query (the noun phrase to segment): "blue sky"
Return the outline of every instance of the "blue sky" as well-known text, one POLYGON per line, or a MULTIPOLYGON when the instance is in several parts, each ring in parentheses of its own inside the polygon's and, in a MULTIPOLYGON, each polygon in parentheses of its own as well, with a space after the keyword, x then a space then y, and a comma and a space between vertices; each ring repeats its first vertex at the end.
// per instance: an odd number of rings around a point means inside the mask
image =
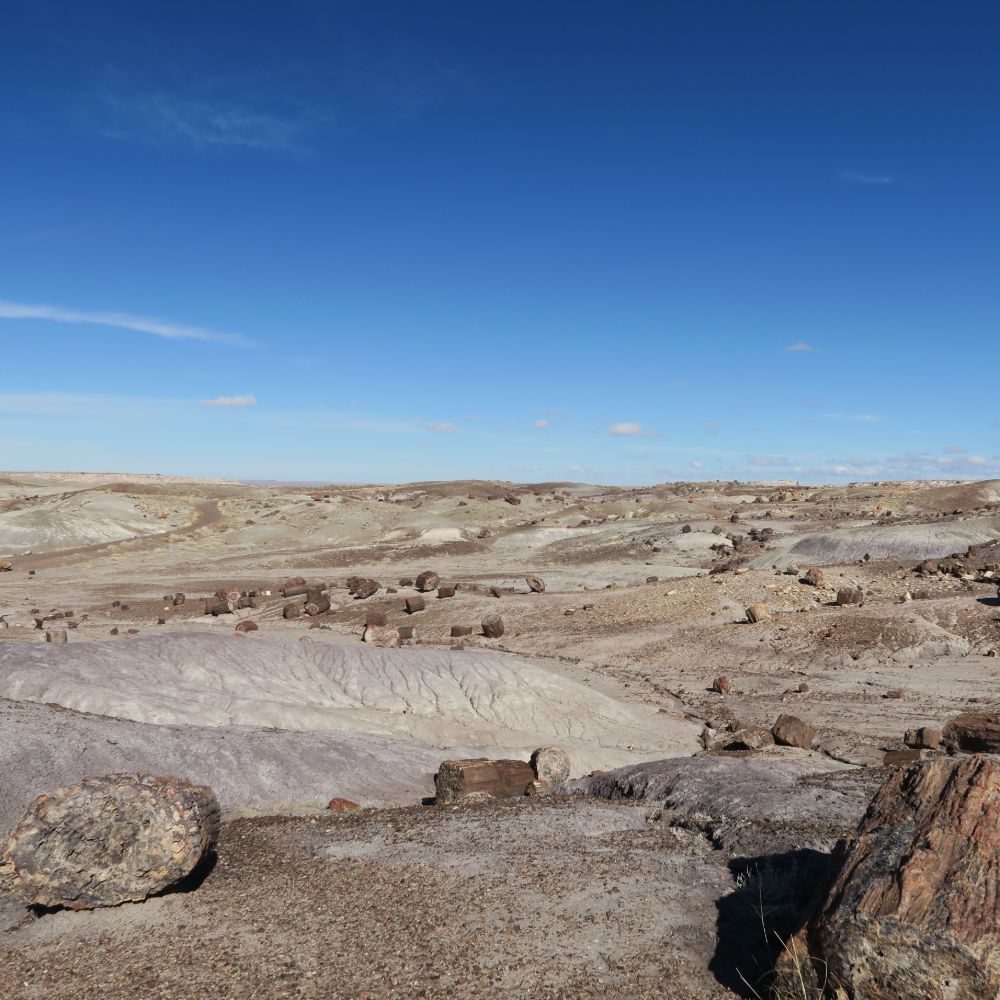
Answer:
POLYGON ((469 477, 638 483, 697 478, 838 480, 1000 476, 1000 411, 996 408, 1000 307, 999 8, 992 2, 563 2, 151 2, 0 0, 0 468, 138 471, 341 482, 469 477))

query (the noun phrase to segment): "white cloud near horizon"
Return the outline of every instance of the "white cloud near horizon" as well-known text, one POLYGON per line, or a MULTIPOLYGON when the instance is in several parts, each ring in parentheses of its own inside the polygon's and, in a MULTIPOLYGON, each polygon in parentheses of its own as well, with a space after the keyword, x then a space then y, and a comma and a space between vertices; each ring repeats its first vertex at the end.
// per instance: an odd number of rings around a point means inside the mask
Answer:
POLYGON ((806 352, 813 353, 818 352, 818 348, 805 342, 800 341, 786 346, 785 350, 788 352, 806 352))
POLYGON ((257 401, 253 395, 239 395, 235 396, 220 396, 213 399, 199 401, 202 406, 230 408, 242 408, 255 406, 257 401))
POLYGON ((254 343, 241 335, 223 333, 206 328, 173 323, 168 321, 125 313, 101 311, 93 312, 48 305, 20 303, 7 300, 0 300, 0 319, 30 319, 77 325, 94 325, 150 334, 168 340, 192 340, 217 343, 238 347, 252 347, 254 343))

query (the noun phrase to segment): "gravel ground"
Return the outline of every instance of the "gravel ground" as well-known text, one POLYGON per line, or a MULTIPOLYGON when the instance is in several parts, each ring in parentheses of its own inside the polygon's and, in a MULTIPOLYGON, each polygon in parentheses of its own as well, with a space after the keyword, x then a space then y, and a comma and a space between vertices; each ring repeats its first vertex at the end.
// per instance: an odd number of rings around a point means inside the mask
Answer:
POLYGON ((49 913, 0 939, 0 997, 279 997, 368 998, 453 997, 665 997, 704 1000, 734 996, 708 969, 716 953, 717 900, 733 891, 733 879, 721 856, 698 836, 647 822, 644 807, 584 801, 543 800, 455 807, 375 810, 317 818, 238 819, 225 827, 215 865, 197 888, 107 911, 49 913))

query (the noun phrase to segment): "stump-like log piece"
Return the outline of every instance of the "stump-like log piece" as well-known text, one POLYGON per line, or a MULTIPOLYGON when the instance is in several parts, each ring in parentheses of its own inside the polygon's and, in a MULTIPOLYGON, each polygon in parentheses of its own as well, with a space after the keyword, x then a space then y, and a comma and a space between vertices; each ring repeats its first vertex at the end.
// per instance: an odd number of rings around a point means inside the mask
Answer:
POLYGON ((532 592, 539 593, 544 592, 545 588, 545 582, 540 578, 533 575, 527 575, 525 580, 529 588, 532 592))
POLYGON ((425 610, 425 601, 423 597, 416 596, 405 599, 405 609, 407 613, 411 614, 425 610))
POLYGON ((172 602, 174 606, 181 606, 185 604, 186 598, 185 593, 174 593, 172 602))
POLYGON ((472 635, 473 630, 472 626, 452 625, 450 631, 451 637, 460 637, 472 635))
POLYGON ((437 592, 438 599, 453 598, 456 592, 456 587, 452 585, 439 585, 437 592))
POLYGON ((301 609, 298 604, 288 603, 283 607, 283 617, 286 621, 300 617, 301 609))
POLYGON ((417 576, 415 583, 416 589, 422 592, 428 592, 436 589, 440 579, 438 574, 432 571, 425 571, 417 576))
POLYGON ((283 587, 281 590, 281 596, 288 598, 288 597, 308 595, 314 588, 301 583, 290 587, 283 587))
POLYGON ((329 611, 331 606, 329 598, 324 595, 313 595, 309 601, 305 604, 304 610, 307 615, 314 616, 329 611))
POLYGON ((449 760, 442 763, 435 778, 437 804, 451 803, 474 793, 486 793, 495 797, 519 797, 524 795, 526 789, 536 778, 535 772, 527 762, 515 760, 492 760, 482 758, 478 759, 449 760))
POLYGON ((30 806, 24 819, 13 829, 4 852, 4 864, 11 871, 14 890, 29 904, 80 909, 137 901, 168 888, 191 873, 216 844, 220 823, 219 805, 212 790, 178 778, 119 774, 84 779, 80 784, 37 797, 30 806))
POLYGON ((387 624, 387 613, 383 610, 370 609, 366 615, 366 627, 371 628, 384 628, 387 624))
POLYGON ((500 638, 504 633, 504 624, 500 615, 493 614, 485 617, 481 624, 483 634, 488 638, 500 638))
POLYGON ((356 587, 353 592, 356 598, 361 600, 369 598, 375 595, 380 588, 379 582, 371 579, 363 579, 356 587))

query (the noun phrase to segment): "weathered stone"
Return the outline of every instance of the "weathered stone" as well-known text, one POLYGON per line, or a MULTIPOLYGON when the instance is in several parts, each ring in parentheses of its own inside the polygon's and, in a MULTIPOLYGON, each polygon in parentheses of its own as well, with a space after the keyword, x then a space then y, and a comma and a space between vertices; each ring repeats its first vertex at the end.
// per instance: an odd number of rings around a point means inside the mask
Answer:
POLYGON ((536 780, 535 772, 527 762, 515 760, 492 760, 480 758, 478 759, 448 760, 443 762, 435 776, 436 800, 438 804, 445 804, 459 800, 473 793, 486 793, 495 797, 522 797, 529 784, 536 780))
POLYGON ((692 527, 689 523, 682 526, 681 531, 683 533, 692 533, 692 527))
POLYGON ((525 577, 525 581, 532 592, 539 593, 544 592, 545 588, 545 582, 540 578, 533 575, 529 575, 525 577))
POLYGON ((331 609, 331 603, 329 599, 326 595, 312 595, 305 605, 303 609, 307 615, 314 616, 325 613, 331 609))
POLYGON ((962 713, 949 721, 943 728, 941 743, 949 750, 967 753, 1000 753, 1000 713, 962 713))
POLYGON ((491 586, 489 592, 492 597, 496 598, 500 598, 502 593, 501 588, 496 586, 491 586))
POLYGON ((453 585, 439 585, 437 589, 437 598, 440 599, 454 598, 456 591, 456 587, 453 585))
POLYGON ((516 506, 521 504, 521 498, 515 494, 509 492, 503 495, 503 499, 509 504, 516 506))
POLYGON ((418 596, 406 598, 404 607, 407 613, 411 614, 425 610, 425 598, 418 596))
POLYGON ((331 811, 356 811, 362 809, 359 804, 345 798, 337 797, 333 797, 328 804, 327 809, 331 811))
POLYGON ((713 680, 712 690, 725 696, 731 692, 731 683, 726 675, 720 675, 713 680))
POLYGON ((564 751, 557 747, 542 747, 534 750, 530 759, 530 764, 537 778, 552 785, 558 784, 567 780, 570 774, 570 759, 564 751))
POLYGON ((383 610, 370 609, 367 613, 365 623, 367 627, 374 627, 381 628, 387 626, 387 613, 383 610))
POLYGON ((822 587, 824 582, 824 576, 822 571, 819 567, 813 566, 807 570, 802 578, 802 582, 808 585, 816 587, 822 587))
POLYGON ((245 633, 259 630, 258 622, 248 619, 240 622, 236 625, 235 630, 238 633, 245 633))
POLYGON ((748 623, 753 624, 758 623, 771 616, 770 610, 767 604, 761 603, 757 603, 746 608, 746 616, 748 623))
POLYGON ((853 837, 839 845, 832 876, 819 894, 812 913, 784 950, 777 965, 775 989, 796 996, 827 996, 857 1000, 978 1000, 1000 996, 1000 765, 984 756, 921 762, 893 773, 877 793, 853 837))
POLYGON ((411 587, 415 584, 412 578, 401 578, 398 582, 399 587, 411 587))
POLYGON ((811 749, 816 735, 813 727, 795 716, 782 714, 777 719, 771 731, 776 744, 811 749))
POLYGON ((379 582, 371 579, 366 579, 361 581, 355 589, 354 594, 357 599, 367 599, 376 594, 380 588, 379 582))
POLYGON ((472 626, 452 625, 450 631, 451 637, 462 637, 471 635, 473 631, 472 626))
POLYGON ((884 753, 883 758, 883 764, 886 766, 907 766, 923 758, 927 754, 924 750, 912 748, 902 750, 891 750, 884 753))
POLYGON ((417 639, 416 626, 409 626, 399 626, 397 629, 398 641, 400 645, 416 643, 417 639))
POLYGON ((729 734, 725 734, 716 744, 726 751, 751 751, 774 745, 775 741, 771 731, 764 727, 754 726, 742 726, 729 734))
POLYGON ((836 600, 837 606, 844 606, 851 605, 862 606, 864 602, 864 591, 860 588, 850 587, 838 589, 836 600))
POLYGON ((62 644, 67 642, 68 635, 66 629, 53 629, 45 631, 45 640, 47 643, 62 644))
POLYGON ((482 630, 484 635, 488 638, 500 638, 504 633, 504 624, 500 615, 493 614, 485 617, 482 621, 482 630))
POLYGON ((289 620, 299 617, 301 610, 300 605, 292 603, 288 603, 284 606, 282 614, 284 619, 289 620))
POLYGON ((919 749, 936 749, 940 746, 942 738, 942 731, 929 727, 922 727, 906 731, 903 742, 909 747, 919 749))
POLYGON ((548 794, 551 790, 551 785, 546 781, 541 779, 537 779, 529 783, 525 790, 525 796, 530 797, 536 797, 548 794))
POLYGON ((83 909, 140 900, 168 888, 191 873, 214 847, 219 833, 220 817, 218 804, 212 789, 172 777, 119 774, 84 779, 81 784, 39 796, 29 807, 25 818, 13 829, 4 852, 4 863, 10 869, 14 891, 29 904, 83 909))
POLYGON ((427 592, 435 590, 439 583, 439 575, 431 571, 425 571, 418 575, 415 582, 416 589, 422 592, 427 592))

